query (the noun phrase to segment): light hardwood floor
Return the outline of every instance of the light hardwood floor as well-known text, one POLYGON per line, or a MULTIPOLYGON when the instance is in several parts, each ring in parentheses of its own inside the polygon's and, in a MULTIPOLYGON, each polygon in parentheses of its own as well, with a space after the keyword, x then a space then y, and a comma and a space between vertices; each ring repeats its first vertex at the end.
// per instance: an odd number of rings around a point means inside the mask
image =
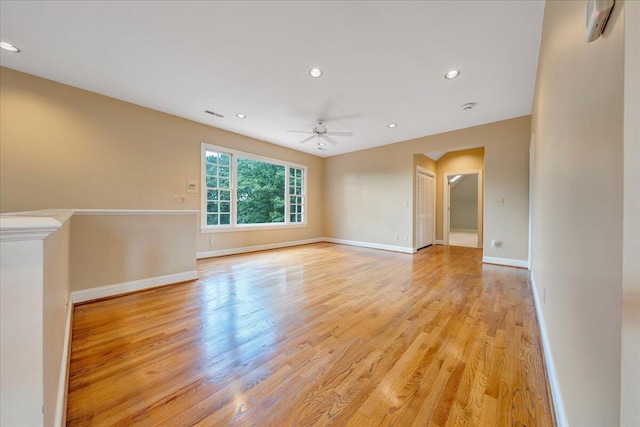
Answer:
POLYGON ((480 249, 440 246, 430 247, 410 255, 322 243, 313 245, 198 261, 199 280, 77 306, 74 313, 68 404, 68 425, 241 426, 375 426, 382 425, 413 426, 546 426, 554 424, 527 270, 482 264, 480 249))

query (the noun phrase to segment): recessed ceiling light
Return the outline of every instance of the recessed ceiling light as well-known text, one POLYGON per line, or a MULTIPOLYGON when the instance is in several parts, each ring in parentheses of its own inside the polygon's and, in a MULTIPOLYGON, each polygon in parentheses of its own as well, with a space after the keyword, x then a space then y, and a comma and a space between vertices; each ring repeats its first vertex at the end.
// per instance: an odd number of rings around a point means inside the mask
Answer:
POLYGON ((321 70, 317 68, 314 68, 309 71, 309 75, 314 78, 317 78, 321 76, 322 75, 322 71, 321 70))
POLYGON ((454 79, 460 75, 460 72, 457 70, 452 70, 448 72, 444 75, 445 79, 454 79))
POLYGON ((398 125, 396 123, 392 123, 387 125, 389 129, 390 128, 394 128, 398 125))
POLYGON ((462 105, 461 108, 464 110, 469 110, 475 107, 476 105, 476 103, 472 103, 467 103, 462 105))
POLYGON ((0 48, 7 51, 14 53, 18 53, 21 51, 18 48, 8 43, 4 42, 0 42, 0 48))
POLYGON ((247 118, 246 117, 246 115, 241 113, 237 113, 236 116, 241 119, 247 118))

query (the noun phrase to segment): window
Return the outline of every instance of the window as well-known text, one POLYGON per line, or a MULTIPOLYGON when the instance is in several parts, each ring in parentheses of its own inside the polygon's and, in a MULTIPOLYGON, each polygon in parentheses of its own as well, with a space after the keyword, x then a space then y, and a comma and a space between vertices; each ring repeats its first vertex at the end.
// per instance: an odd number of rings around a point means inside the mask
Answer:
POLYGON ((304 226, 306 222, 306 167, 226 149, 202 143, 202 231, 215 231, 262 227, 279 227, 304 226))

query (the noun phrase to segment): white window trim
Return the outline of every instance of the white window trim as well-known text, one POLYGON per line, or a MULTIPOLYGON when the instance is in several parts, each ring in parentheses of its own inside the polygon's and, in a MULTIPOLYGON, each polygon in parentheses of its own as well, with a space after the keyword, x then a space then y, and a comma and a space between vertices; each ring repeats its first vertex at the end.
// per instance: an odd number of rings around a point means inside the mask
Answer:
POLYGON ((308 201, 307 187, 308 177, 308 170, 307 166, 290 162, 258 155, 211 144, 201 141, 201 168, 200 172, 201 178, 201 204, 200 208, 201 226, 201 233, 234 232, 277 229, 300 228, 307 227, 308 201), (237 204, 236 183, 237 161, 238 157, 265 162, 286 167, 285 190, 285 223, 250 224, 237 224, 237 204), (231 215, 231 225, 207 225, 206 209, 207 203, 206 170, 206 149, 231 155, 230 169, 231 215), (289 168, 303 169, 303 221, 294 223, 290 221, 289 168))

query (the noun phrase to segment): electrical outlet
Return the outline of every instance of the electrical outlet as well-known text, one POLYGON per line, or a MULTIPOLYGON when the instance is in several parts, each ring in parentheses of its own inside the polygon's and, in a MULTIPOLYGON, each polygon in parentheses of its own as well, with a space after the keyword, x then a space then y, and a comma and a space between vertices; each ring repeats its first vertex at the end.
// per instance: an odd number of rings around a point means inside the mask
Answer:
POLYGON ((493 205, 504 205, 504 198, 498 198, 493 200, 493 205))
POLYGON ((405 241, 408 241, 408 239, 409 241, 408 236, 405 235, 404 238, 405 241))
POLYGON ((173 203, 186 203, 186 196, 174 195, 172 198, 173 203))
POLYGON ((212 239, 211 237, 209 241, 210 245, 213 245, 214 241, 213 237, 212 239))

